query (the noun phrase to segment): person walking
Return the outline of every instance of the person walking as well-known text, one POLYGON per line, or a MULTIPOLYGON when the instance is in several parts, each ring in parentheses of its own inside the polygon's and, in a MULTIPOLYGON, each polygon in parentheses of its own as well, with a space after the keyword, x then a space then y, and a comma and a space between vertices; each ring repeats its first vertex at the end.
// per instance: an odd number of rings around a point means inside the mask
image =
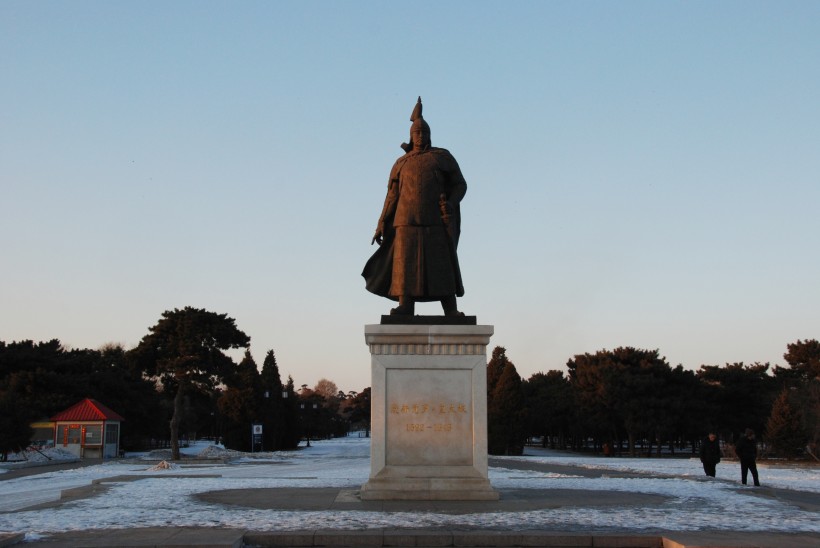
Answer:
POLYGON ((710 432, 706 438, 702 442, 700 449, 700 459, 702 463, 704 471, 707 476, 714 477, 716 476, 716 465, 721 461, 721 452, 719 440, 714 432, 710 432))
POLYGON ((735 447, 735 451, 740 461, 741 469, 741 476, 742 484, 746 485, 749 470, 751 472, 755 486, 760 486, 758 472, 756 467, 757 447, 754 431, 748 427, 743 435, 738 441, 735 447))

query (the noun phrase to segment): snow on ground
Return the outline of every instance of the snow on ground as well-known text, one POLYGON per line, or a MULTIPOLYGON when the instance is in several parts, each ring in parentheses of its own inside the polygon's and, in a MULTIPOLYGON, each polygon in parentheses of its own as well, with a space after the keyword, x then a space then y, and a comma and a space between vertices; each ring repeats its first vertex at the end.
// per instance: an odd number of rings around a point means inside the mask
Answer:
MULTIPOLYGON (((498 489, 578 489, 660 494, 669 497, 669 502, 649 506, 571 507, 523 512, 506 512, 454 515, 431 512, 281 511, 222 506, 197 500, 192 495, 208 491, 239 488, 326 487, 357 489, 369 479, 369 438, 349 438, 312 442, 312 447, 293 452, 226 455, 239 457, 227 463, 200 463, 193 458, 170 470, 147 471, 146 463, 133 459, 0 481, 0 531, 27 532, 28 539, 65 530, 162 526, 195 526, 244 528, 255 531, 324 528, 348 529, 453 527, 507 529, 552 529, 565 531, 614 530, 743 530, 820 532, 820 522, 816 513, 804 511, 773 498, 748 496, 756 489, 739 485, 739 466, 735 461, 718 464, 719 479, 704 478, 699 461, 691 459, 609 459, 534 451, 539 455, 509 459, 601 469, 637 471, 659 476, 643 478, 587 477, 490 467, 490 481, 498 489), (88 484, 93 480, 123 475, 146 475, 142 480, 108 483, 110 489, 93 497, 70 502, 44 510, 21 510, 39 501, 59 500, 59 490, 88 484)), ((759 466, 763 485, 820 493, 820 471, 817 467, 759 466)), ((225 458, 224 448, 196 444, 184 450, 188 454, 225 458)))
POLYGON ((0 462, 0 474, 5 473, 10 466, 16 466, 27 463, 45 463, 53 461, 74 461, 79 459, 76 455, 60 448, 49 447, 36 450, 28 450, 21 452, 12 452, 8 454, 6 462, 0 462))
MULTIPOLYGON (((682 476, 688 478, 704 479, 704 471, 699 458, 666 458, 662 459, 652 458, 607 458, 579 455, 527 447, 525 453, 528 461, 560 465, 570 465, 595 470, 610 470, 618 472, 633 472, 664 475, 682 476)), ((778 461, 764 461, 757 464, 762 485, 772 487, 820 493, 820 469, 816 466, 805 466, 778 461)), ((739 462, 724 460, 716 466, 716 479, 739 482, 741 477, 739 462)), ((517 459, 521 457, 493 457, 497 459, 517 459)))

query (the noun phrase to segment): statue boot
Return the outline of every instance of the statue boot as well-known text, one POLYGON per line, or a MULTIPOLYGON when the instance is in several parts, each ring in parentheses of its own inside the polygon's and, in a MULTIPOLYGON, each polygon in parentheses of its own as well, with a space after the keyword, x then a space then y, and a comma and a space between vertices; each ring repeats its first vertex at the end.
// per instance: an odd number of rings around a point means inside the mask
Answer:
POLYGON ((446 316, 450 316, 461 317, 465 315, 463 312, 458 311, 457 307, 457 303, 456 296, 452 295, 441 299, 441 302, 445 317, 446 316))
POLYGON ((390 315, 414 315, 414 300, 410 297, 405 296, 401 296, 399 299, 399 305, 390 311, 390 315))

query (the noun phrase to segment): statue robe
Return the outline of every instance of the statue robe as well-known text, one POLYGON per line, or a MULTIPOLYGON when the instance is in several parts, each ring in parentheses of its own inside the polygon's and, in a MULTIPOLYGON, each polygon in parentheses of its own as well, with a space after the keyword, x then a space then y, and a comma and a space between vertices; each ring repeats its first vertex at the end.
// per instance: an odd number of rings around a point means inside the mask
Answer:
POLYGON ((383 237, 383 242, 366 264, 362 273, 368 290, 375 294, 396 300, 403 295, 411 297, 416 301, 431 301, 454 295, 462 296, 464 292, 456 249, 460 232, 460 219, 459 204, 466 192, 466 183, 453 156, 446 149, 432 148, 424 151, 411 151, 397 160, 392 169, 388 185, 388 191, 379 224, 383 237), (442 194, 452 209, 445 224, 439 203, 442 194))

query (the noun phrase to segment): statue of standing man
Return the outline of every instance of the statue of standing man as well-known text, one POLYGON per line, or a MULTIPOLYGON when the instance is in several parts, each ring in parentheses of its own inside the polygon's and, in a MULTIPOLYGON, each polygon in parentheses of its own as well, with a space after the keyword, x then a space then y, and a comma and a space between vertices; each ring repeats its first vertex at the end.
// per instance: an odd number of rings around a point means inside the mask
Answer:
POLYGON ((456 249, 460 233, 460 203, 466 192, 466 182, 454 157, 445 149, 431 147, 430 128, 422 115, 422 105, 420 96, 411 116, 410 144, 401 144, 406 153, 396 161, 390 174, 386 199, 371 243, 378 243, 380 247, 368 261, 362 274, 366 281, 366 288, 373 293, 398 301, 398 307, 391 309, 391 315, 413 315, 415 302, 440 301, 446 316, 464 316, 458 311, 456 298, 462 296, 464 292, 456 249))

